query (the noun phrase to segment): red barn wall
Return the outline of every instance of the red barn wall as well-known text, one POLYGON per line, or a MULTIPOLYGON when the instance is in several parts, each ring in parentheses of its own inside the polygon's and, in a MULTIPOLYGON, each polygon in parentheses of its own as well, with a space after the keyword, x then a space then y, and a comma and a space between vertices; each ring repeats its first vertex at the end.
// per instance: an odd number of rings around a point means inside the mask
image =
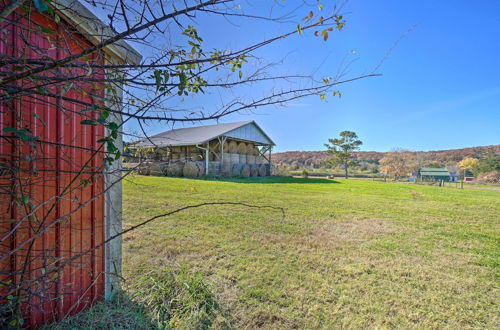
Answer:
MULTIPOLYGON (((81 125, 81 121, 99 116, 95 111, 88 111, 88 104, 100 104, 104 91, 101 84, 85 82, 74 82, 57 84, 45 87, 45 95, 26 93, 23 97, 0 101, 0 125, 1 129, 0 162, 7 164, 0 176, 0 281, 7 284, 0 286, 0 296, 5 307, 11 297, 21 296, 26 327, 32 327, 78 313, 104 297, 104 247, 100 247, 104 239, 104 208, 102 164, 104 155, 97 140, 104 136, 104 126, 81 125), (39 139, 35 141, 23 141, 4 128, 28 129, 39 139), (61 95, 65 92, 66 99, 46 95, 51 94, 61 95), (18 173, 6 168, 20 168, 18 173), (23 205, 23 198, 30 201, 23 205), (98 247, 89 253, 83 252, 98 247), (32 213, 28 218, 22 217, 32 213)), ((33 11, 29 21, 21 10, 8 17, 11 21, 2 23, 3 34, 0 49, 2 55, 33 59, 60 59, 80 51, 90 45, 81 35, 67 31, 69 26, 61 20, 57 24, 47 16, 33 11), (37 51, 27 45, 36 46, 44 52, 37 51)), ((61 68, 48 74, 60 75, 80 73, 84 76, 103 77, 103 73, 94 69, 72 69, 70 73, 61 68)), ((80 62, 103 64, 104 58, 96 54, 80 62)), ((25 80, 15 84, 20 88, 32 88, 37 81, 25 80)), ((13 70, 8 66, 1 70, 13 70)))

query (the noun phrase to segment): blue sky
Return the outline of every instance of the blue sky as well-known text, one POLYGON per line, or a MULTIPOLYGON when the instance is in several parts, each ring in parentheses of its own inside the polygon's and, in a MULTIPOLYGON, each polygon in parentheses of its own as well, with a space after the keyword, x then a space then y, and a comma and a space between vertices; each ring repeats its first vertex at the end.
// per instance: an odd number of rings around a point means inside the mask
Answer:
MULTIPOLYGON (((351 76, 370 72, 405 32, 413 26, 412 30, 399 41, 379 70, 384 76, 361 80, 340 87, 342 98, 329 97, 326 102, 315 97, 297 100, 284 107, 261 108, 253 112, 231 115, 221 121, 226 122, 254 119, 277 143, 276 151, 307 150, 321 150, 327 139, 336 136, 343 130, 356 131, 364 143, 362 150, 386 151, 398 147, 414 150, 439 150, 500 143, 500 1, 395 1, 371 1, 351 0, 345 8, 347 23, 344 31, 332 35, 327 43, 311 36, 297 36, 261 51, 258 55, 271 61, 285 58, 278 72, 311 74, 315 70, 320 77, 335 74, 344 59, 354 61, 349 68, 351 76)), ((234 48, 289 30, 295 23, 272 26, 265 23, 232 25, 224 21, 200 18, 198 28, 207 45, 234 48)), ((219 95, 188 99, 185 104, 206 109, 217 106, 219 95)), ((238 90, 233 93, 254 94, 264 93, 273 86, 263 85, 258 88, 238 90)), ((147 133, 152 134, 169 129, 163 123, 149 123, 147 133)), ((259 12, 259 5, 253 5, 252 11, 259 12)), ((242 2, 242 6, 252 6, 247 2, 242 2)))

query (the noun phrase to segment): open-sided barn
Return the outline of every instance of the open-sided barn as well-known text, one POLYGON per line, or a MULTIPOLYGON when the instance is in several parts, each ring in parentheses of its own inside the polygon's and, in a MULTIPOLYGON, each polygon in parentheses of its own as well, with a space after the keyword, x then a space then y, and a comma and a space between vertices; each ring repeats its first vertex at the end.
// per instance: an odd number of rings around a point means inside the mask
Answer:
POLYGON ((275 144, 263 130, 253 121, 237 122, 201 126, 170 130, 142 140, 130 146, 130 155, 135 155, 140 161, 150 163, 145 171, 171 176, 186 176, 190 177, 207 176, 269 176, 272 172, 272 148, 275 144))

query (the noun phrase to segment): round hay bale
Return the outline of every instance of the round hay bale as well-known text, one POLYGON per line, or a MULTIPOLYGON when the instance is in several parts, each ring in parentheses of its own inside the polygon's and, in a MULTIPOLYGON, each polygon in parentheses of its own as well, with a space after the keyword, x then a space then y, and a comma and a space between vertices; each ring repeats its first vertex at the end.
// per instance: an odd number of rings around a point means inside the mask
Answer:
POLYGON ((236 176, 242 175, 241 174, 241 168, 242 168, 241 164, 233 164, 231 170, 231 175, 236 176))
POLYGON ((146 163, 137 167, 137 170, 139 174, 144 175, 150 175, 150 164, 146 163))
POLYGON ((259 166, 255 164, 251 164, 253 165, 250 165, 250 175, 253 177, 258 177, 259 175, 259 166))
POLYGON ((223 152, 225 153, 229 153, 229 143, 226 141, 228 140, 224 141, 222 148, 223 146, 223 152))
POLYGON ((260 154, 259 149, 255 146, 253 146, 250 151, 251 154, 255 156, 258 156, 260 154))
POLYGON ((171 155, 171 160, 175 161, 180 160, 180 155, 181 154, 172 152, 171 155))
POLYGON ((200 176, 200 168, 197 162, 186 162, 183 169, 183 175, 186 177, 196 177, 200 176))
POLYGON ((233 163, 239 163, 239 155, 236 153, 232 153, 234 154, 230 154, 230 162, 233 163))
POLYGON ((247 164, 255 164, 256 156, 254 155, 248 155, 246 156, 247 164))
POLYGON ((239 154, 239 163, 244 164, 248 163, 247 162, 247 155, 245 154, 239 154))
POLYGON ((256 164, 260 164, 259 165, 264 163, 264 157, 262 156, 256 156, 256 164))
POLYGON ((228 146, 227 151, 232 154, 233 154, 238 152, 238 143, 235 141, 230 141, 228 144, 228 146))
POLYGON ((150 166, 150 175, 158 176, 162 176, 164 175, 162 165, 161 167, 160 163, 152 163, 150 166))
POLYGON ((263 177, 267 176, 267 168, 266 164, 263 164, 259 165, 258 173, 260 177, 263 177))
POLYGON ((166 175, 168 176, 175 177, 179 177, 183 175, 183 164, 179 162, 172 162, 174 163, 169 163, 166 167, 166 175))
POLYGON ((237 153, 241 154, 245 154, 246 156, 247 150, 247 144, 243 142, 240 142, 239 144, 238 142, 237 153))
POLYGON ((178 154, 178 160, 183 161, 185 161, 187 156, 186 152, 184 151, 180 151, 176 154, 178 154))
POLYGON ((223 177, 227 177, 231 176, 231 173, 233 164, 224 162, 221 166, 221 174, 223 177))
POLYGON ((245 177, 249 177, 251 173, 251 170, 249 165, 247 164, 243 164, 241 170, 241 175, 245 177))
POLYGON ((222 161, 224 164, 228 164, 231 163, 231 154, 227 153, 223 153, 222 156, 222 161))

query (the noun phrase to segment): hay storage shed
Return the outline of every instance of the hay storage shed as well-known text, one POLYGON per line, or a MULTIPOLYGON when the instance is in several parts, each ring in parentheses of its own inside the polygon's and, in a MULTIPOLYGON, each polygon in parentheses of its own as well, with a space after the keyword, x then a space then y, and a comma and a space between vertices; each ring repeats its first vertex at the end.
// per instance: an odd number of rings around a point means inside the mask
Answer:
MULTIPOLYGON (((117 161, 106 171, 103 166, 105 153, 99 152, 100 140, 108 134, 104 125, 85 125, 84 120, 97 119, 101 108, 119 109, 123 90, 118 86, 112 102, 111 95, 99 81, 111 71, 98 69, 107 64, 138 64, 142 56, 122 40, 86 56, 85 60, 74 60, 75 65, 87 64, 86 76, 97 81, 94 85, 76 78, 62 94, 62 86, 54 83, 43 92, 22 95, 18 98, 6 98, 2 90, 0 105, 0 129, 2 133, 0 148, 0 243, 0 321, 13 325, 9 318, 17 308, 9 297, 20 297, 19 305, 24 317, 23 327, 32 328, 75 314, 90 307, 94 302, 111 297, 118 288, 121 268, 121 242, 119 238, 105 241, 121 231, 121 200, 120 165, 117 161), (22 139, 17 132, 29 132, 37 139, 22 139), (90 103, 95 111, 87 111, 90 103)), ((115 35, 113 31, 78 1, 73 0, 44 1, 46 8, 33 6, 31 1, 9 13, 7 19, 1 23, 0 53, 3 59, 21 59, 44 65, 46 58, 56 61, 68 59, 115 35)), ((62 78, 79 75, 81 69, 64 68, 47 74, 61 74, 62 78)), ((26 79, 12 83, 15 87, 32 88, 35 83, 26 79)), ((108 117, 116 123, 121 123, 121 116, 113 113, 108 117)), ((119 133, 114 144, 120 149, 122 141, 119 133)), ((7 63, 3 68, 11 70, 7 63)))
POLYGON ((268 176, 272 174, 272 149, 275 144, 263 130, 259 127, 255 121, 244 121, 242 122, 226 123, 176 129, 163 132, 137 142, 129 146, 133 153, 141 155, 139 161, 152 163, 159 161, 170 163, 189 164, 190 169, 194 167, 190 163, 199 163, 199 168, 203 168, 204 176, 247 176, 258 173, 262 176, 268 176), (252 166, 262 168, 259 170, 250 170, 252 166), (149 150, 149 153, 141 153, 140 150, 149 150))

